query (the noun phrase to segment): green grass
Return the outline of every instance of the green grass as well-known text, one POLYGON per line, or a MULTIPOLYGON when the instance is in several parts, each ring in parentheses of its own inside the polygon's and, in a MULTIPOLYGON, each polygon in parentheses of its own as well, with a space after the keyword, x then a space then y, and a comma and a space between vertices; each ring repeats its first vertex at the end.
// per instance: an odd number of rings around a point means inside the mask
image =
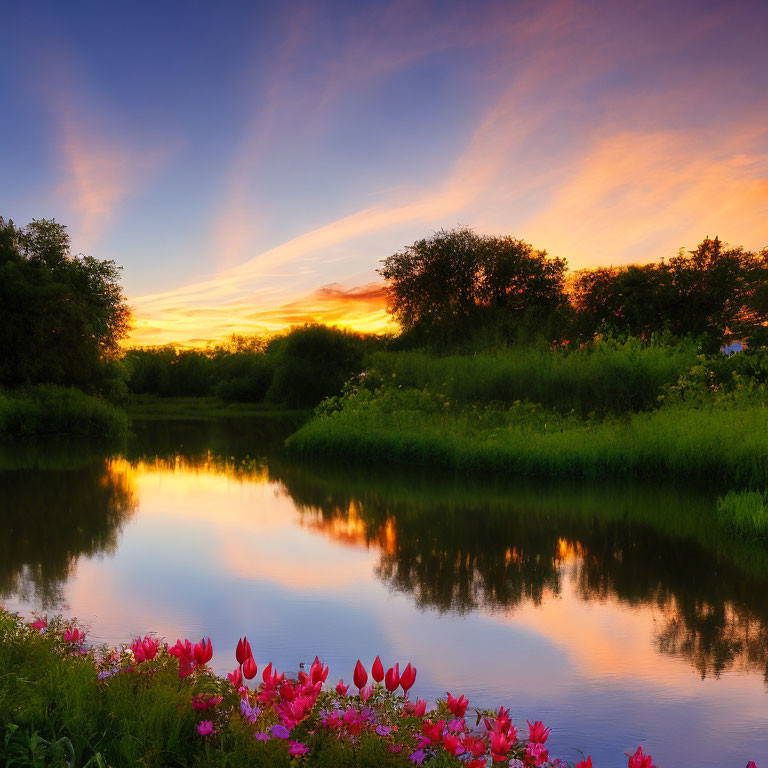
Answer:
POLYGON ((456 406, 439 394, 390 386, 376 391, 360 390, 342 399, 338 410, 319 414, 286 441, 287 449, 296 455, 352 458, 368 462, 436 466, 454 470, 509 475, 599 478, 625 477, 644 478, 658 477, 727 484, 733 487, 765 487, 768 483, 768 408, 761 405, 719 405, 708 408, 691 408, 680 405, 618 417, 584 420, 574 414, 559 415, 535 405, 519 403, 505 409, 500 407, 456 406))
POLYGON ((718 499, 717 508, 719 523, 725 528, 739 535, 744 538, 763 542, 768 540, 768 491, 730 491, 723 497, 718 499))
POLYGON ((0 391, 0 438, 21 438, 52 435, 59 435, 113 439, 124 438, 127 433, 127 416, 123 411, 99 398, 88 395, 77 389, 45 384, 20 390, 0 391))
POLYGON ((574 410, 580 413, 633 411, 655 407, 662 389, 671 385, 697 362, 697 348, 692 342, 669 345, 645 344, 634 338, 622 343, 599 341, 582 349, 553 351, 548 348, 516 346, 494 353, 440 356, 423 352, 399 352, 377 353, 371 360, 372 375, 383 382, 393 379, 404 387, 425 388, 444 393, 448 399, 463 403, 512 403, 517 400, 528 400, 565 412, 574 410))

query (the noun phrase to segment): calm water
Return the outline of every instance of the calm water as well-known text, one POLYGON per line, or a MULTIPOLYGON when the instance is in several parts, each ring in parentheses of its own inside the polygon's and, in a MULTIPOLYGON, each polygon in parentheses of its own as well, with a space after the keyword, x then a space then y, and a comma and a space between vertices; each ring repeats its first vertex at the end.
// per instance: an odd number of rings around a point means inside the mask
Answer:
POLYGON ((413 661, 418 669, 416 692, 423 697, 463 691, 476 706, 509 703, 516 720, 541 719, 551 726, 553 754, 577 760, 583 747, 602 768, 627 764, 621 753, 639 743, 647 745, 659 766, 744 766, 749 758, 768 763, 768 555, 757 549, 719 540, 713 525, 714 493, 687 489, 472 483, 457 478, 379 470, 297 466, 277 457, 276 448, 289 425, 255 420, 232 422, 138 422, 125 454, 108 456, 95 450, 6 450, 0 475, 0 594, 8 608, 65 612, 86 622, 94 638, 115 643, 152 630, 168 638, 212 636, 215 668, 223 674, 234 666, 234 645, 247 632, 260 667, 269 660, 291 672, 318 652, 331 666, 331 677, 349 679, 358 655, 368 664, 378 652, 385 663, 413 661))

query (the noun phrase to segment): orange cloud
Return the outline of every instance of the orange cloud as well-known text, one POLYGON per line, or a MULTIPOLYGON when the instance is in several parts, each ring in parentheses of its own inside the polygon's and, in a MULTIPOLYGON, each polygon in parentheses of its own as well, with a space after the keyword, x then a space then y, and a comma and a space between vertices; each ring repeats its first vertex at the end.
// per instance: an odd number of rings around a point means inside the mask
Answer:
POLYGON ((386 311, 386 298, 383 284, 373 283, 362 286, 346 288, 334 283, 291 301, 269 307, 241 303, 195 306, 178 305, 165 308, 157 318, 144 315, 135 320, 133 330, 127 342, 131 345, 158 345, 172 343, 184 339, 187 345, 199 346, 220 340, 233 333, 274 333, 292 325, 315 322, 368 333, 384 333, 394 329, 393 321, 386 311), (204 329, 208 335, 198 335, 204 329))
POLYGON ((646 133, 625 131, 599 137, 564 183, 556 187, 550 201, 522 228, 527 238, 545 245, 551 252, 567 256, 572 265, 579 267, 654 260, 674 254, 679 247, 692 247, 706 235, 718 235, 757 250, 768 242, 768 152, 768 131, 759 128, 753 132, 741 132, 696 138, 689 132, 659 131, 646 133))

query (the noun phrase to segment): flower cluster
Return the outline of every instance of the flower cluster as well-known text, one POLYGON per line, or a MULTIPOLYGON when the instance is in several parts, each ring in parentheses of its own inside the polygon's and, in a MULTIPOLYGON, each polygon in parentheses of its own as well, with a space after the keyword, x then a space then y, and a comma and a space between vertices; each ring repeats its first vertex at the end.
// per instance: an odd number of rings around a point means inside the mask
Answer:
MULTIPOLYGON (((426 701, 408 698, 417 676, 417 669, 409 662, 401 671, 399 662, 386 669, 378 655, 369 670, 358 660, 351 675, 356 694, 341 678, 335 686, 328 682, 329 668, 316 656, 308 671, 300 669, 295 679, 277 671, 270 662, 262 670, 260 683, 254 683, 258 670, 248 638, 240 638, 235 653, 237 664, 225 681, 213 675, 207 667, 214 653, 210 637, 194 644, 186 638, 169 646, 150 636, 135 639, 128 645, 101 653, 85 650, 85 632, 70 623, 56 633, 60 649, 70 656, 72 645, 94 658, 98 679, 106 686, 114 675, 146 673, 148 685, 153 673, 165 668, 175 681, 177 668, 179 691, 188 691, 188 701, 195 730, 207 748, 223 748, 225 731, 242 733, 254 747, 268 742, 292 761, 312 763, 314 753, 330 743, 354 751, 373 741, 390 753, 396 764, 405 767, 436 765, 473 768, 596 768, 589 756, 575 764, 550 756, 550 730, 541 721, 527 722, 521 734, 505 706, 495 710, 473 709, 469 718, 470 702, 466 697, 448 692, 429 709, 426 701)), ((626 756, 628 768, 658 768, 640 745, 626 756)), ((28 626, 36 632, 48 633, 48 619, 36 617, 28 626)), ((758 768, 753 761, 746 768, 758 768)))

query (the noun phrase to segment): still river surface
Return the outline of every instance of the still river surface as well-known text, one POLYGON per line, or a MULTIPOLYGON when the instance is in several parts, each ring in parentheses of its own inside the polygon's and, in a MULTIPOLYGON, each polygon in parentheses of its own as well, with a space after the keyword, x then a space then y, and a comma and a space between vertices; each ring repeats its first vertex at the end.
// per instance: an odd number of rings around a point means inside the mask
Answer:
POLYGON ((233 669, 237 637, 247 633, 260 669, 269 660, 291 673, 318 653, 331 668, 331 678, 349 680, 356 659, 413 662, 419 671, 414 691, 422 698, 464 692, 473 706, 510 705, 517 724, 538 718, 552 727, 551 754, 577 761, 583 748, 601 768, 627 765, 621 753, 643 743, 662 768, 744 766, 749 758, 768 764, 768 552, 720 539, 713 524, 715 492, 677 488, 481 482, 429 473, 291 463, 276 450, 290 425, 266 419, 184 422, 136 421, 126 451, 8 449, 0 459, 0 521, 0 597, 10 610, 61 612, 91 626, 91 640, 118 643, 151 631, 169 639, 211 637, 215 651, 212 666, 221 674, 233 669))

